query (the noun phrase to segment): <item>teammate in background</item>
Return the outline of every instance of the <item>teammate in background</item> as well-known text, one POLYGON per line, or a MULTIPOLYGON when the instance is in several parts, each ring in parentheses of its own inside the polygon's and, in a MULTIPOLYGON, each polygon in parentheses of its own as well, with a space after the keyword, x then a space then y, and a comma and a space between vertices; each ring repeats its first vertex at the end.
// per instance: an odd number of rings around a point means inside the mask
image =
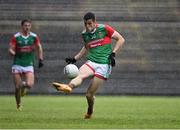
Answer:
POLYGON ((80 51, 72 58, 66 58, 66 62, 69 64, 74 63, 85 55, 86 55, 87 59, 87 62, 80 67, 78 76, 70 81, 69 84, 62 84, 57 82, 53 82, 53 87, 59 91, 62 91, 66 93, 71 93, 72 89, 77 87, 81 85, 82 81, 88 77, 92 76, 92 80, 90 85, 87 90, 86 95, 88 106, 87 112, 84 117, 86 119, 92 118, 91 117, 93 113, 94 97, 95 93, 97 90, 109 76, 111 72, 111 67, 115 66, 115 55, 117 51, 121 48, 125 40, 124 39, 120 34, 111 27, 108 25, 100 24, 96 23, 95 14, 89 12, 83 16, 85 29, 82 33, 82 38, 84 42, 84 45, 80 51), (113 48, 111 43, 112 43, 111 39, 115 39, 116 43, 114 47, 113 48))
POLYGON ((9 53, 14 57, 12 68, 13 80, 14 80, 15 88, 15 98, 16 100, 17 110, 21 110, 22 109, 21 104, 21 96, 23 96, 25 95, 27 90, 33 87, 34 83, 34 68, 33 68, 35 57, 35 49, 37 48, 38 53, 39 63, 38 67, 40 68, 43 67, 43 52, 39 37, 34 33, 30 31, 31 29, 31 25, 32 25, 30 20, 22 20, 21 23, 21 31, 16 33, 12 38, 10 41, 9 53))

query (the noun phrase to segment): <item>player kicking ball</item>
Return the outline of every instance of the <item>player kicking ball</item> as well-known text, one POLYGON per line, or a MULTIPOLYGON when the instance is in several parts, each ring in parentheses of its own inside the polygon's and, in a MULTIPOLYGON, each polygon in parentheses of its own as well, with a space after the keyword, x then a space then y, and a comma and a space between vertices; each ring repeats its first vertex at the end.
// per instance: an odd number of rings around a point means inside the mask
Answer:
POLYGON ((34 68, 33 68, 35 56, 35 50, 37 47, 39 62, 39 67, 40 69, 43 65, 43 52, 39 37, 34 33, 30 31, 31 29, 31 21, 29 20, 22 20, 21 23, 21 32, 16 33, 11 39, 10 43, 9 52, 13 57, 14 58, 12 67, 12 71, 15 87, 15 96, 17 108, 17 110, 21 111, 22 108, 21 103, 21 96, 23 96, 26 94, 27 90, 33 87, 34 83, 34 68))
POLYGON ((82 37, 84 44, 84 45, 80 51, 72 58, 66 58, 66 62, 69 64, 74 63, 85 55, 86 55, 87 59, 86 63, 84 64, 80 67, 78 76, 70 81, 69 84, 62 84, 57 82, 53 82, 53 87, 59 91, 66 92, 64 93, 69 93, 75 88, 79 86, 80 86, 84 79, 89 78, 87 77, 92 77, 92 79, 90 85, 87 90, 86 95, 88 107, 87 112, 84 117, 85 119, 89 119, 91 118, 93 113, 94 97, 95 93, 98 89, 109 76, 111 72, 111 67, 116 65, 115 64, 115 55, 117 51, 117 50, 121 48, 125 40, 124 39, 120 34, 111 27, 108 25, 100 24, 96 23, 95 14, 88 12, 83 16, 84 24, 85 28, 82 33, 82 37), (114 47, 112 47, 112 39, 116 39, 116 43, 114 47))

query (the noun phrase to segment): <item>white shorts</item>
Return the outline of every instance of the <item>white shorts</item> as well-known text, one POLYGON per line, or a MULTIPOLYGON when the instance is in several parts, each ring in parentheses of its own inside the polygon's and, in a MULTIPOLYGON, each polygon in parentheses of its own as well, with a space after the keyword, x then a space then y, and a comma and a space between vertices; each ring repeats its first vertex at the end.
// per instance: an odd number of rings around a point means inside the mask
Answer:
POLYGON ((13 65, 12 68, 12 72, 13 74, 20 73, 20 74, 27 73, 34 73, 34 69, 33 66, 29 66, 25 67, 18 65, 13 65))
POLYGON ((94 74, 94 76, 95 76, 102 79, 107 80, 107 79, 111 73, 111 69, 112 69, 111 65, 107 64, 101 64, 93 62, 88 60, 85 64, 92 70, 93 70, 94 74))

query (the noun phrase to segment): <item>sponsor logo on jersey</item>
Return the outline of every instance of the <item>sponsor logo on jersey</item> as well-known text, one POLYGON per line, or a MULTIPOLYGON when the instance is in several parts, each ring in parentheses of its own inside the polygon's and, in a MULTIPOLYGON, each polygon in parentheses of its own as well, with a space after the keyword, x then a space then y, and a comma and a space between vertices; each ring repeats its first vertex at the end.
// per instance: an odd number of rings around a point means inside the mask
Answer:
POLYGON ((101 46, 102 44, 103 39, 104 40, 102 37, 101 39, 95 40, 88 43, 89 47, 92 48, 97 46, 101 46))

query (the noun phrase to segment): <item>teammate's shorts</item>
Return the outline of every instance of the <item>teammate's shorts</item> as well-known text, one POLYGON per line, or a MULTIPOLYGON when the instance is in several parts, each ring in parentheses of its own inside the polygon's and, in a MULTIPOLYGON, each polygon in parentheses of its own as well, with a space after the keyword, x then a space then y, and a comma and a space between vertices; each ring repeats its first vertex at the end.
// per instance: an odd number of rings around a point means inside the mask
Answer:
POLYGON ((102 79, 107 80, 107 79, 111 73, 111 69, 112 69, 111 65, 107 64, 101 64, 93 62, 88 60, 85 64, 94 72, 94 76, 95 76, 102 79))
POLYGON ((13 65, 12 68, 12 72, 13 74, 20 73, 18 74, 29 73, 34 73, 34 69, 33 66, 29 66, 25 67, 18 65, 13 65))

